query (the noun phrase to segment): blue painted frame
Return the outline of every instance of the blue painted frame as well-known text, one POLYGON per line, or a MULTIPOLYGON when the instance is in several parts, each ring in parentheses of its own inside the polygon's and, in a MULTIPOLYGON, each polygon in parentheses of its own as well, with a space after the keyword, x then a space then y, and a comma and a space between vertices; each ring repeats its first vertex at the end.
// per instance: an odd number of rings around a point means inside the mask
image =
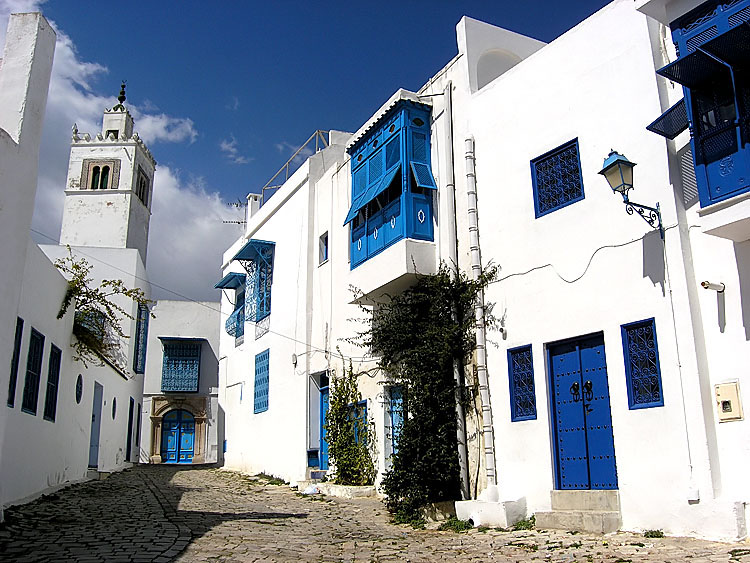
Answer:
MULTIPOLYGON (((582 175, 578 138, 574 139, 559 146, 530 161, 532 181, 535 213, 535 217, 539 218, 543 216, 585 199, 585 194, 582 175), (574 149, 576 165, 572 171, 573 173, 577 172, 577 177, 580 189, 580 194, 566 199, 555 205, 542 209, 539 190, 540 174, 545 166, 560 166, 553 161, 571 149, 574 149)), ((568 170, 559 172, 571 173, 572 172, 568 170)), ((556 185, 557 190, 562 188, 558 185, 556 185)))
POLYGON ((27 358, 27 367, 24 385, 21 411, 36 416, 44 346, 45 338, 43 335, 32 327, 27 358))
POLYGON ((254 400, 254 407, 253 412, 256 414, 267 411, 269 407, 269 371, 270 349, 266 349, 255 356, 254 400))
POLYGON ((643 320, 621 325, 622 340, 625 364, 626 378, 629 409, 633 410, 664 406, 664 397, 659 358, 657 337, 654 317, 643 320), (658 398, 650 400, 642 400, 641 393, 636 390, 640 385, 641 380, 646 377, 650 378, 653 393, 653 384, 656 383, 658 398), (650 343, 643 340, 640 345, 633 341, 636 331, 645 329, 643 339, 650 339, 650 343), (648 366, 647 373, 634 373, 643 369, 643 362, 653 362, 653 366, 648 366), (634 348, 637 348, 640 358, 634 357, 634 348), (647 349, 642 349, 644 345, 647 349))
POLYGON ((508 372, 510 395, 510 399, 511 421, 535 420, 537 416, 535 385, 533 365, 532 344, 512 348, 507 350, 508 372), (528 357, 530 374, 530 390, 524 391, 521 387, 521 382, 517 376, 522 374, 516 374, 514 367, 518 363, 513 360, 525 354, 528 353, 528 357), (522 400, 524 394, 530 395, 530 401, 533 412, 522 413, 518 401, 522 400))
POLYGON ((17 378, 20 361, 20 356, 23 332, 24 322, 22 318, 18 317, 16 323, 14 345, 11 363, 10 376, 8 390, 8 394, 6 403, 8 407, 13 408, 15 404, 15 397, 17 385, 17 378))

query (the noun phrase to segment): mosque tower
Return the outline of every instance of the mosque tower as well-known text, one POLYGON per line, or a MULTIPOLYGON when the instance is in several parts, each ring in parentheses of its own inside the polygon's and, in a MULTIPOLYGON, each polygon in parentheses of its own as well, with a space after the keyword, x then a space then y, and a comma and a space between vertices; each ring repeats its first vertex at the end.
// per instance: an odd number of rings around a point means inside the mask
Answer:
POLYGON ((144 265, 146 261, 154 173, 156 162, 145 144, 133 130, 134 121, 124 104, 126 99, 124 82, 118 98, 119 104, 104 112, 101 132, 93 138, 87 133, 80 135, 77 125, 73 126, 60 244, 80 247, 137 248, 144 265))

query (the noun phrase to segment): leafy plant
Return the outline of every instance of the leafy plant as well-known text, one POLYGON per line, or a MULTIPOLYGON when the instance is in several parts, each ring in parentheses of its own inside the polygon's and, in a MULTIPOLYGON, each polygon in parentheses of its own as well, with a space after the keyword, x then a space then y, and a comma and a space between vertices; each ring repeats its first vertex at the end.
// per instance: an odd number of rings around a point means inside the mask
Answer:
POLYGON ((354 373, 350 362, 348 367, 344 366, 342 377, 331 376, 330 383, 329 408, 326 417, 325 426, 329 457, 334 468, 333 482, 344 485, 370 485, 374 482, 375 470, 371 449, 374 448, 374 442, 371 438, 372 430, 358 404, 363 399, 357 385, 357 377, 354 373))
POLYGON ((370 348, 380 356, 378 367, 386 374, 387 384, 401 386, 403 399, 403 421, 399 431, 398 448, 391 458, 392 467, 384 476, 382 487, 386 495, 385 504, 397 521, 419 520, 421 509, 426 503, 460 499, 460 482, 457 439, 456 400, 466 400, 457 390, 454 374, 454 361, 464 366, 475 346, 474 331, 474 305, 478 294, 496 275, 495 267, 483 273, 477 281, 470 280, 463 274, 450 272, 443 263, 436 274, 419 277, 415 285, 372 309, 370 327, 355 338, 355 342, 370 348))
POLYGON ((532 515, 530 518, 518 521, 512 527, 514 531, 523 530, 529 530, 534 529, 535 525, 535 515, 532 515))
POLYGON ((141 288, 127 288, 122 280, 112 279, 104 279, 96 287, 90 274, 93 268, 86 259, 74 256, 68 245, 69 255, 53 262, 68 280, 68 287, 59 311, 57 315, 58 319, 62 318, 71 306, 75 307, 73 333, 76 337, 72 344, 74 359, 78 360, 88 367, 89 363, 100 366, 109 363, 121 371, 125 371, 124 360, 121 351, 121 339, 130 338, 121 327, 121 318, 133 319, 132 315, 113 300, 119 297, 125 297, 145 306, 154 302, 146 298, 141 288))
POLYGON ((664 534, 662 530, 658 529, 656 530, 649 530, 645 531, 643 535, 644 535, 645 538, 663 538, 664 534))
MULTIPOLYGON (((471 522, 459 519, 454 516, 450 516, 447 520, 443 522, 439 525, 438 530, 445 531, 452 531, 458 533, 467 531, 473 529, 473 526, 471 522)), ((483 530, 486 531, 487 527, 483 530)))

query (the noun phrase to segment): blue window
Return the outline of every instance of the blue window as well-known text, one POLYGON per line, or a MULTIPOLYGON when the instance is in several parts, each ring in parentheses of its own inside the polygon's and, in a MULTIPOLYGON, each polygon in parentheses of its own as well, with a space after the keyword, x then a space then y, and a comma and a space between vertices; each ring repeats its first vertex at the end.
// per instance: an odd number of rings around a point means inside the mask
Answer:
POLYGON ((17 382, 18 369, 20 361, 20 356, 24 322, 22 318, 17 318, 15 333, 15 338, 12 358, 7 400, 7 406, 14 407, 17 382))
POLYGON ((166 392, 198 392, 202 339, 185 339, 160 337, 163 344, 163 362, 161 391, 166 392))
POLYGON ((536 419, 536 405, 531 344, 508 350, 508 363, 511 409, 511 421, 518 421, 536 419))
POLYGON ((322 264, 328 260, 328 254, 329 250, 328 245, 328 232, 326 232, 319 237, 319 264, 322 264))
POLYGON ((247 273, 245 291, 245 301, 244 318, 253 322, 257 322, 269 316, 271 312, 271 296, 275 243, 266 241, 250 239, 232 259, 239 261, 247 273))
POLYGON ((228 274, 213 287, 220 289, 234 289, 235 293, 234 298, 234 307, 233 311, 227 319, 225 323, 225 329, 228 334, 236 338, 235 345, 241 344, 244 335, 245 315, 246 279, 246 275, 233 272, 228 274))
POLYGON ((355 436, 355 442, 359 444, 362 434, 362 430, 365 430, 364 435, 366 441, 367 429, 367 402, 365 399, 354 404, 349 404, 349 419, 357 421, 354 426, 355 436))
POLYGON ((49 360, 47 385, 45 398, 43 419, 54 422, 56 417, 56 411, 61 360, 61 350, 55 346, 51 345, 49 360))
POLYGON ((673 39, 680 57, 656 73, 682 85, 685 97, 650 125, 647 129, 672 139, 690 125, 692 150, 701 208, 750 190, 750 77, 747 71, 747 44, 750 39, 750 0, 720 1, 712 0, 685 14, 670 24, 673 39))
POLYGON ((664 405, 655 325, 653 318, 621 326, 625 363, 629 409, 635 409, 662 406, 664 405))
POLYGON ((578 144, 579 140, 575 139, 531 161, 531 167, 534 197, 535 213, 537 218, 583 199, 584 194, 578 144))
POLYGON ((149 310, 146 305, 139 304, 138 308, 136 324, 134 360, 134 372, 140 374, 145 373, 146 350, 148 334, 149 310))
POLYGON ((42 363, 42 357, 45 337, 40 333, 32 328, 27 359, 27 365, 22 404, 22 411, 36 415, 42 363))
POLYGON ((269 351, 268 349, 255 356, 255 369, 254 392, 254 413, 260 413, 268 410, 269 402, 269 351))
POLYGON ((406 238, 433 241, 433 193, 437 188, 430 166, 430 106, 402 100, 386 113, 369 132, 356 141, 349 149, 352 172, 352 203, 344 223, 350 225, 350 251, 352 269, 399 240, 406 238))
POLYGON ((397 453, 398 449, 398 444, 403 425, 404 417, 404 412, 403 389, 401 386, 392 386, 389 391, 389 408, 391 431, 391 441, 392 453, 397 453))

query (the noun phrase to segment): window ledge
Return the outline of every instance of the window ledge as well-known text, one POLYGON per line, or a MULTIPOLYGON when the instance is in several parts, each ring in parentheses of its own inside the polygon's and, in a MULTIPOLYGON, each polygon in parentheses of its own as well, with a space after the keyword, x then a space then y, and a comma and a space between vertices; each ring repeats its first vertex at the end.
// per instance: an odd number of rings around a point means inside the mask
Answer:
POLYGON ((731 240, 735 242, 742 242, 750 239, 750 192, 748 192, 708 206, 699 210, 698 215, 701 219, 702 231, 707 234, 731 240))

